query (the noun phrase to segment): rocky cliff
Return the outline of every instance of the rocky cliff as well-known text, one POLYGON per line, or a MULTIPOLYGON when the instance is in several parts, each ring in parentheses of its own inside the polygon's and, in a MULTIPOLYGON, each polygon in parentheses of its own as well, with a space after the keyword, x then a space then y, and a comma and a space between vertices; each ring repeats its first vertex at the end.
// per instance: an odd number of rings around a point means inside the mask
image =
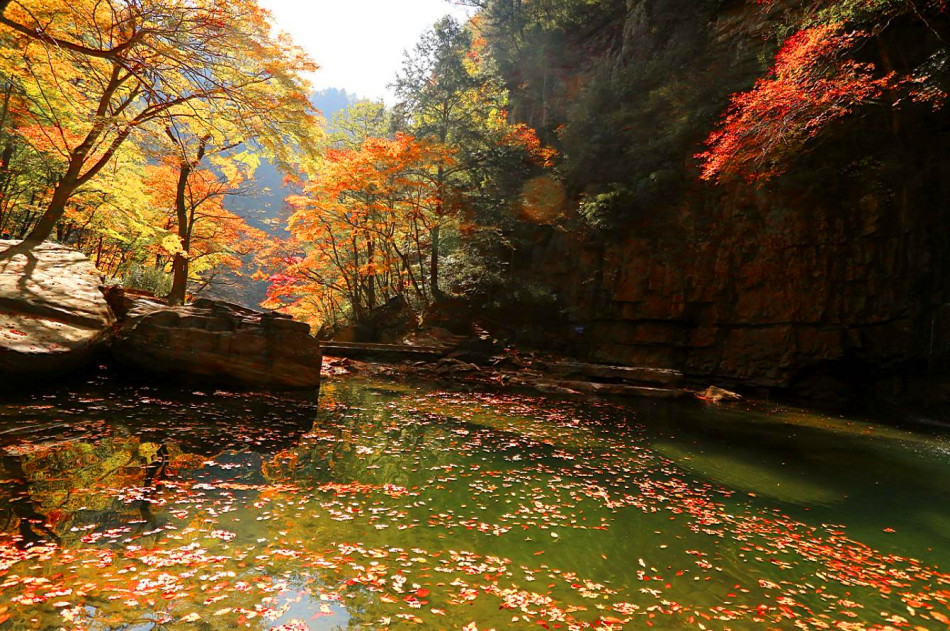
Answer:
POLYGON ((772 197, 730 203, 713 217, 686 211, 664 230, 645 233, 632 229, 620 239, 599 243, 554 232, 540 233, 531 253, 536 282, 553 282, 569 309, 574 353, 596 360, 679 369, 687 375, 738 384, 807 388, 817 376, 859 381, 895 372, 916 371, 942 365, 950 348, 950 293, 948 287, 950 218, 944 213, 917 208, 901 214, 884 204, 873 205, 859 215, 846 215, 833 203, 803 210, 778 206, 772 197))
MULTIPOLYGON (((568 184, 574 199, 560 225, 534 228, 531 242, 521 250, 522 280, 549 288, 557 296, 566 319, 551 328, 554 338, 568 338, 570 352, 595 360, 678 369, 695 378, 726 383, 799 389, 809 394, 845 389, 892 374, 924 373, 943 367, 950 352, 950 160, 946 154, 950 132, 946 113, 914 107, 868 109, 832 128, 819 146, 796 160, 788 175, 758 187, 739 182, 721 187, 700 181, 693 157, 728 102, 728 95, 748 88, 767 71, 786 12, 779 1, 770 12, 753 2, 698 2, 690 9, 677 0, 630 0, 616 8, 611 32, 579 36, 572 45, 594 51, 586 65, 575 65, 565 73, 564 84, 587 86, 573 100, 555 90, 547 96, 548 112, 560 126, 568 184), (614 124, 614 138, 598 133, 589 121, 614 124)), ((914 21, 896 21, 874 42, 880 59, 909 57, 922 36, 914 21)), ((533 97, 530 88, 514 95, 526 112, 533 97)))

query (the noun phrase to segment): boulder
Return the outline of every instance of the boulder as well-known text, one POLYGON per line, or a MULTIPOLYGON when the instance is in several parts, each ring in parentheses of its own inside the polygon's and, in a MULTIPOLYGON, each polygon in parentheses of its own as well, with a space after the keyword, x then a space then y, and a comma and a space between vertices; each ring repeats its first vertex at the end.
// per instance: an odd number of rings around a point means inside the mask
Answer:
POLYGON ((0 373, 10 376, 44 375, 76 368, 88 361, 107 344, 112 335, 115 318, 99 289, 101 280, 99 272, 85 255, 62 245, 46 242, 29 247, 18 241, 0 241, 0 373))
POLYGON ((110 285, 103 288, 102 292, 107 302, 120 323, 125 321, 130 311, 136 308, 142 308, 149 300, 156 307, 163 306, 167 303, 152 292, 124 287, 120 285, 110 285))
POLYGON ((724 401, 738 401, 742 399, 742 396, 738 394, 725 389, 714 386, 709 386, 707 389, 700 393, 695 394, 698 398, 716 403, 724 401))
POLYGON ((187 306, 171 307, 139 298, 128 312, 113 344, 113 352, 120 362, 155 372, 195 377, 256 387, 283 388, 312 388, 320 385, 321 353, 319 341, 310 336, 309 326, 282 314, 256 311, 221 301, 201 299, 187 306))

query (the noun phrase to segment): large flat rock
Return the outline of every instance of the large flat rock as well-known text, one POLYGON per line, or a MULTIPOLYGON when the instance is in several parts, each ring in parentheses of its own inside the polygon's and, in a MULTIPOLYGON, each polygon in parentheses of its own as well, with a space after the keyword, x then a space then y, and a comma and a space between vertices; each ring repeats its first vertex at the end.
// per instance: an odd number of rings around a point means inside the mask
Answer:
POLYGON ((311 388, 319 385, 322 359, 319 341, 309 335, 309 326, 277 313, 256 311, 221 301, 199 300, 188 306, 170 307, 146 300, 136 300, 127 314, 113 345, 113 351, 120 361, 148 371, 209 379, 216 381, 274 388, 311 388))
POLYGON ((110 339, 115 319, 100 290, 100 274, 91 261, 78 251, 54 243, 46 242, 27 249, 18 241, 0 241, 0 373, 17 376, 72 369, 86 362, 110 339))

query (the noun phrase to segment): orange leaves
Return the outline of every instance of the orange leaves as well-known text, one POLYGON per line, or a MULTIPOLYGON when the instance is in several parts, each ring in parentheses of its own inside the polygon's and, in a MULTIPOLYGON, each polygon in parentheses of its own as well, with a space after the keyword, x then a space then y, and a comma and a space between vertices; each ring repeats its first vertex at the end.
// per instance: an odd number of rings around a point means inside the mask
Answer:
MULTIPOLYGON (((240 216, 227 210, 223 204, 226 196, 238 190, 241 177, 232 177, 231 181, 225 181, 211 169, 192 169, 187 178, 184 199, 188 224, 189 246, 186 255, 190 262, 191 272, 197 275, 215 268, 240 269, 243 265, 242 256, 259 252, 267 245, 268 236, 264 232, 251 226, 240 216)), ((167 235, 154 245, 155 253, 167 257, 180 252, 182 242, 179 238, 178 219, 175 212, 179 165, 167 164, 147 166, 145 180, 151 204, 164 212, 161 227, 167 235)))
POLYGON ((510 126, 503 138, 503 143, 523 149, 527 154, 529 160, 541 166, 550 167, 554 165, 554 160, 558 154, 557 150, 550 146, 543 145, 536 132, 533 128, 523 123, 518 123, 510 126))
POLYGON ((307 187, 306 191, 310 197, 317 199, 329 199, 350 195, 404 195, 408 189, 421 187, 425 182, 418 176, 439 165, 446 167, 452 164, 452 159, 449 151, 430 142, 419 140, 410 135, 397 134, 395 139, 377 138, 367 138, 359 149, 331 149, 327 151, 324 166, 317 175, 316 181, 307 187))
POLYGON ((931 617, 949 627, 950 627, 950 618, 943 614, 938 611, 930 611, 929 614, 931 617))
POLYGON ((37 151, 43 153, 54 153, 67 155, 71 147, 76 145, 83 139, 80 135, 69 129, 62 129, 55 126, 36 124, 28 124, 18 128, 14 131, 37 151))
POLYGON ((311 312, 294 314, 313 320, 318 310, 321 320, 346 305, 355 313, 378 305, 377 295, 389 297, 403 292, 410 286, 420 293, 424 292, 425 272, 421 267, 429 245, 428 232, 446 212, 442 197, 443 187, 437 185, 437 174, 453 167, 454 159, 451 151, 435 143, 422 140, 406 134, 398 134, 393 138, 368 137, 355 149, 330 148, 300 195, 288 197, 287 201, 295 209, 288 224, 296 245, 305 255, 291 254, 275 261, 277 272, 271 279, 268 306, 276 306, 282 300, 292 301, 293 309, 311 312))

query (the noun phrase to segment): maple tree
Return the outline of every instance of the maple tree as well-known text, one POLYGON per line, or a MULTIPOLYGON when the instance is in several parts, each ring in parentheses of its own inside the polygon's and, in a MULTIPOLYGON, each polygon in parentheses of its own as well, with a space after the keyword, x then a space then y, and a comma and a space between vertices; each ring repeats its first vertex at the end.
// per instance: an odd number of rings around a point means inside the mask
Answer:
POLYGON ((55 161, 44 153, 34 149, 21 134, 23 119, 20 114, 26 106, 22 90, 9 80, 4 87, 2 105, 0 109, 0 189, 0 231, 11 232, 20 227, 15 220, 18 214, 33 215, 37 204, 41 203, 40 194, 51 186, 55 176, 55 161), (24 213, 18 213, 17 209, 22 209, 24 213))
POLYGON ((707 150, 697 155, 702 163, 702 179, 716 181, 736 177, 752 182, 767 180, 783 173, 793 157, 805 150, 834 123, 872 105, 898 109, 907 102, 925 102, 935 108, 942 107, 947 95, 928 73, 926 66, 896 70, 883 49, 878 62, 856 57, 862 46, 872 44, 889 23, 902 15, 911 14, 933 29, 921 11, 943 12, 946 3, 938 0, 923 3, 861 2, 843 1, 823 3, 800 20, 804 26, 785 40, 768 75, 759 79, 751 90, 734 95, 719 128, 711 133, 706 140, 707 150))
POLYGON ((181 304, 185 297, 185 289, 189 280, 201 281, 196 293, 208 285, 215 274, 223 270, 237 271, 244 266, 244 258, 255 255, 263 251, 269 238, 264 232, 251 226, 242 218, 224 207, 225 197, 241 193, 243 178, 235 173, 230 180, 224 179, 210 168, 183 167, 176 161, 168 159, 165 164, 147 167, 146 183, 150 190, 149 198, 157 209, 164 209, 166 219, 164 237, 154 245, 155 254, 161 259, 171 260, 174 277, 168 300, 173 304, 181 304))
POLYGON ((0 21, 4 27, 3 72, 24 91, 28 105, 22 113, 25 139, 58 158, 60 169, 42 215, 26 238, 34 242, 47 238, 65 212, 67 203, 79 188, 89 183, 109 164, 127 140, 161 132, 171 120, 198 119, 212 126, 224 121, 244 132, 258 132, 257 140, 286 162, 295 146, 277 141, 288 111, 305 112, 309 107, 300 73, 315 67, 286 38, 273 36, 269 15, 251 0, 177 2, 158 0, 96 2, 83 0, 68 4, 38 1, 10 3, 0 21))
POLYGON ((443 204, 437 186, 428 176, 430 169, 447 168, 453 163, 450 153, 441 146, 398 133, 394 139, 368 137, 357 149, 329 149, 322 163, 311 176, 302 194, 288 200, 295 209, 289 221, 289 229, 304 255, 279 255, 280 272, 270 278, 268 306, 284 306, 301 315, 319 313, 322 320, 332 320, 342 303, 358 322, 383 302, 408 290, 413 292, 419 304, 426 304, 433 291, 426 268, 432 225, 439 220, 439 210, 443 204))

